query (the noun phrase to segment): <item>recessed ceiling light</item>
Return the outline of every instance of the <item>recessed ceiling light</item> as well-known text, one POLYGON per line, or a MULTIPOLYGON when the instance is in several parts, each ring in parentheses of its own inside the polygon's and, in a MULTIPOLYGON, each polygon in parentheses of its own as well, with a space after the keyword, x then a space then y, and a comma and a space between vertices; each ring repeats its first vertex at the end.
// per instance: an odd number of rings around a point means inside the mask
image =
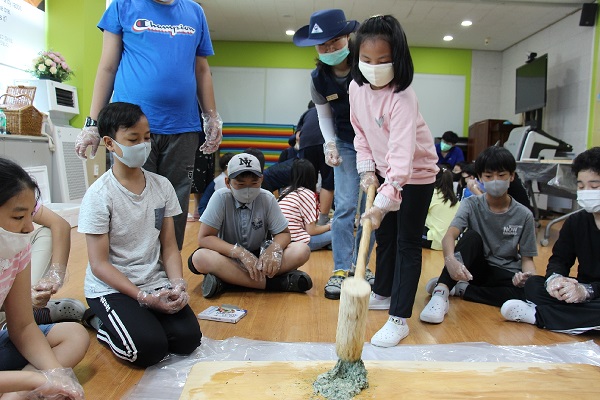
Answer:
POLYGON ((465 20, 461 22, 461 25, 465 27, 471 26, 472 25, 472 21, 468 20, 465 20))
POLYGON ((293 36, 295 32, 294 30, 286 30, 286 35, 291 36, 293 36))
POLYGON ((443 40, 446 41, 451 41, 453 40, 453 36, 449 35, 447 35, 443 37, 443 40))

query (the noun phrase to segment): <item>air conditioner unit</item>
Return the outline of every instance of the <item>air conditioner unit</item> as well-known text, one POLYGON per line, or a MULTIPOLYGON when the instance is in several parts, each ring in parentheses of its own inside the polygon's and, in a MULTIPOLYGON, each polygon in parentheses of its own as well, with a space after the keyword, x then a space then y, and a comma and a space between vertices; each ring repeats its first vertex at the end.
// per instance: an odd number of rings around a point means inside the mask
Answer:
POLYGON ((16 80, 14 84, 37 87, 33 104, 38 110, 49 115, 43 129, 54 143, 55 148, 52 154, 52 165, 50 177, 52 203, 80 203, 87 188, 88 184, 85 162, 79 159, 75 152, 75 142, 80 130, 69 125, 69 120, 79 114, 77 90, 74 86, 49 80, 16 80))
POLYGON ((33 104, 39 111, 47 113, 52 121, 55 125, 68 125, 70 119, 79 114, 78 100, 77 93, 77 89, 73 86, 50 80, 36 80, 15 80, 15 84, 36 87, 36 92, 33 104))

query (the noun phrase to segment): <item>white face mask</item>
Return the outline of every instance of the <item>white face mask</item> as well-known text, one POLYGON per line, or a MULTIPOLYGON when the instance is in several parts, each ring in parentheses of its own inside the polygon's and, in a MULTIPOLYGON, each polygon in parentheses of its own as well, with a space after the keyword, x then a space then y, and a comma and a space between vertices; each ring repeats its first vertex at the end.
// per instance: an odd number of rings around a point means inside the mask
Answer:
POLYGON ((256 188, 248 187, 241 189, 236 189, 231 186, 231 190, 234 198, 239 202, 245 204, 250 203, 256 199, 260 193, 261 189, 260 187, 256 188))
POLYGON ((502 180, 500 179, 498 180, 487 181, 483 182, 485 191, 491 196, 495 198, 498 198, 504 195, 507 191, 510 185, 510 180, 502 180))
POLYGON ((596 189, 589 190, 577 190, 577 201, 580 207, 584 209, 589 213, 593 213, 600 212, 600 190, 596 189))
POLYGON ((151 142, 145 142, 132 146, 123 146, 113 139, 113 143, 114 143, 121 149, 123 156, 121 157, 114 153, 114 156, 118 159, 124 164, 131 168, 137 168, 142 167, 145 163, 150 153, 151 149, 151 142))
POLYGON ((362 61, 359 61, 359 69, 363 76, 368 80, 370 84, 376 87, 381 87, 386 86, 394 77, 393 63, 389 63, 374 65, 368 64, 362 61))
POLYGON ((20 233, 9 232, 2 228, 0 228, 0 259, 10 259, 23 250, 27 247, 31 240, 31 234, 29 233, 24 234, 20 233))

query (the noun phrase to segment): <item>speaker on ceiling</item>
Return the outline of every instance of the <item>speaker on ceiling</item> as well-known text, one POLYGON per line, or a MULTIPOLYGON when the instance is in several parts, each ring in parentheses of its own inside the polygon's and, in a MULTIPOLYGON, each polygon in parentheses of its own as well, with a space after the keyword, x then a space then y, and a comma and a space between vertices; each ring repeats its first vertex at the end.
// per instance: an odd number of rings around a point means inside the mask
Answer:
POLYGON ((598 3, 586 3, 582 5, 581 15, 579 25, 582 26, 590 26, 590 27, 595 25, 598 8, 598 3))

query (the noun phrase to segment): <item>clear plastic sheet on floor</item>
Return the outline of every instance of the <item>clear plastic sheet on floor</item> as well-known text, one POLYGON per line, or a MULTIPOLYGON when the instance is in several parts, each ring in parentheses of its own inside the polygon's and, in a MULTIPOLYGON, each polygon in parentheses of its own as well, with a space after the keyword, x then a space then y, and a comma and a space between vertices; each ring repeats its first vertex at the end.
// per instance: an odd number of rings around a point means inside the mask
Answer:
MULTIPOLYGON (((337 361, 334 343, 290 343, 259 341, 235 337, 224 340, 215 340, 204 337, 201 346, 189 356, 180 356, 172 355, 156 365, 147 369, 140 381, 124 398, 130 400, 158 400, 179 399, 190 370, 195 363, 217 361, 303 361, 328 360, 337 361)), ((365 343, 362 355, 362 360, 429 361, 477 362, 577 363, 600 366, 600 347, 590 340, 585 342, 566 343, 546 346, 497 346, 482 342, 429 345, 401 345, 391 348, 378 348, 365 343)))

